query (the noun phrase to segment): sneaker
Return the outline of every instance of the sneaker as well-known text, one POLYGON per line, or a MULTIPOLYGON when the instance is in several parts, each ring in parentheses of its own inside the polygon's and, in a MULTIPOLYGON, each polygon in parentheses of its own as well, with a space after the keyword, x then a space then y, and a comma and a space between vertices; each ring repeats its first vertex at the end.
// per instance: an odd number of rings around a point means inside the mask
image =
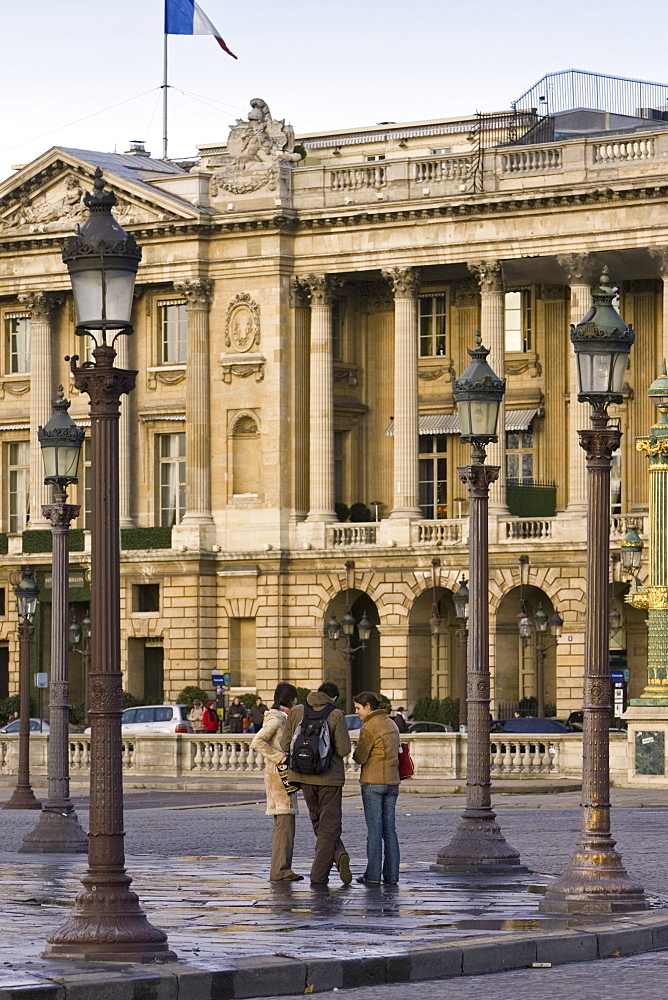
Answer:
POLYGON ((343 884, 348 885, 352 883, 353 878, 350 866, 350 856, 346 853, 342 853, 336 860, 336 866, 343 884))
POLYGON ((381 884, 380 881, 373 881, 368 879, 364 876, 361 876, 356 879, 356 882, 360 884, 378 886, 381 884))

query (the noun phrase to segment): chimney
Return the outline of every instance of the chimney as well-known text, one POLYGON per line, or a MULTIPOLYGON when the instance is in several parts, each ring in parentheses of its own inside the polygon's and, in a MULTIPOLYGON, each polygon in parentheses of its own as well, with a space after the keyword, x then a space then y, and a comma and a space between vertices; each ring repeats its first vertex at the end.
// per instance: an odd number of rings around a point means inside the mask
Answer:
POLYGON ((150 157, 151 156, 150 152, 146 151, 143 140, 130 140, 130 148, 124 154, 128 155, 150 157))

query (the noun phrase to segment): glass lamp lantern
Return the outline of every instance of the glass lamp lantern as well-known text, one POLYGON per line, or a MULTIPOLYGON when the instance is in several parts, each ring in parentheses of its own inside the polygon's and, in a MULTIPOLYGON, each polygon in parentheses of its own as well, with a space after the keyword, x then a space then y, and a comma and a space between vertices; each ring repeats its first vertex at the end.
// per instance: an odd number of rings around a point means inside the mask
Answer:
POLYGON ((31 567, 24 567, 22 573, 19 583, 15 586, 14 591, 17 601, 17 610, 20 619, 25 622, 32 623, 36 610, 40 589, 35 579, 34 572, 31 567))
POLYGON ((133 236, 125 231, 113 216, 111 211, 117 200, 113 192, 106 191, 102 171, 97 167, 94 180, 94 192, 85 194, 84 202, 89 210, 89 216, 74 236, 67 239, 63 249, 63 260, 67 266, 72 284, 77 320, 76 332, 81 335, 96 330, 102 331, 102 343, 108 330, 128 330, 131 326, 131 315, 134 287, 141 251, 133 236))
POLYGON ((457 405, 460 422, 461 439, 476 444, 483 444, 497 441, 497 428, 499 408, 505 391, 505 381, 499 378, 487 362, 488 350, 482 346, 480 331, 476 335, 476 347, 468 350, 471 362, 459 378, 453 381, 453 394, 457 405))
POLYGON ((361 619, 358 625, 358 634, 361 642, 365 642, 370 638, 372 626, 368 619, 366 611, 364 611, 361 619))
POLYGON ((87 610, 81 622, 82 637, 86 640, 91 638, 91 621, 90 616, 87 610))
POLYGON ((627 531, 625 536, 621 543, 621 561, 624 569, 635 576, 640 568, 642 557, 643 543, 636 527, 632 525, 627 531))
POLYGON ((466 620, 468 617, 469 593, 466 578, 462 577, 459 583, 458 589, 453 594, 453 602, 455 606, 455 612, 458 619, 466 620))
POLYGON ((344 635, 349 636, 353 635, 356 623, 349 607, 347 608, 341 620, 341 629, 344 635))
POLYGON ((326 627, 327 635, 331 642, 336 642, 339 638, 341 629, 338 621, 334 615, 331 615, 326 627))
POLYGON ((38 433, 45 473, 45 483, 50 483, 61 487, 78 482, 77 476, 82 444, 84 437, 84 430, 74 423, 67 411, 71 403, 63 397, 63 387, 60 385, 57 399, 53 403, 53 414, 45 426, 38 428, 38 433))
POLYGON ((592 306, 581 322, 571 328, 571 338, 577 359, 580 392, 578 398, 580 402, 588 402, 595 406, 604 407, 612 403, 622 403, 622 391, 629 354, 636 335, 631 326, 626 324, 612 304, 615 293, 609 282, 608 268, 604 266, 598 287, 592 289, 592 306))
POLYGON ((557 611, 550 617, 549 624, 550 634, 557 639, 561 637, 563 626, 563 620, 557 611))
POLYGON ((542 607, 540 604, 534 616, 534 626, 537 633, 542 634, 547 633, 548 621, 547 616, 542 607))
POLYGON ((520 636, 525 642, 531 638, 532 630, 532 624, 531 620, 528 616, 524 615, 518 619, 518 628, 520 636))
POLYGON ((72 619, 69 624, 69 632, 70 646, 75 647, 79 645, 82 637, 82 628, 80 624, 76 619, 72 619))

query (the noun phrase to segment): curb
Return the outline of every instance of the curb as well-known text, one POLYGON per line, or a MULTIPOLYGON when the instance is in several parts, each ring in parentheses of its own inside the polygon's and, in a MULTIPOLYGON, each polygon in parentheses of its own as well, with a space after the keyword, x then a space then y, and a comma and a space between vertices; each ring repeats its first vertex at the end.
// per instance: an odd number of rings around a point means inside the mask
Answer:
POLYGON ((97 1000, 232 1000, 329 991, 397 983, 445 979, 527 968, 537 962, 555 965, 638 954, 668 949, 668 915, 650 914, 587 927, 580 930, 547 932, 538 937, 534 934, 510 934, 497 942, 481 936, 437 948, 418 948, 404 954, 373 957, 295 959, 278 955, 239 960, 215 970, 183 965, 142 966, 92 965, 85 970, 73 969, 71 974, 52 975, 38 966, 29 970, 34 983, 0 988, 0 1000, 88 1000, 94 994, 97 1000))

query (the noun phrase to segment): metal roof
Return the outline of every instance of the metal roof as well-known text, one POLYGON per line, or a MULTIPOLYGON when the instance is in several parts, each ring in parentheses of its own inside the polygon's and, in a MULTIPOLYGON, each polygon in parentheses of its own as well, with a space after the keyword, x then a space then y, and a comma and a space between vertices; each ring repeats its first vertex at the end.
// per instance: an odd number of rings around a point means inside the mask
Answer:
MULTIPOLYGON (((456 413, 429 414, 419 415, 419 435, 437 435, 460 434, 459 415, 456 413)), ((529 430, 532 420, 543 412, 537 408, 505 411, 505 431, 520 431, 529 430)), ((394 436, 394 419, 392 419, 385 432, 386 436, 394 436)))

